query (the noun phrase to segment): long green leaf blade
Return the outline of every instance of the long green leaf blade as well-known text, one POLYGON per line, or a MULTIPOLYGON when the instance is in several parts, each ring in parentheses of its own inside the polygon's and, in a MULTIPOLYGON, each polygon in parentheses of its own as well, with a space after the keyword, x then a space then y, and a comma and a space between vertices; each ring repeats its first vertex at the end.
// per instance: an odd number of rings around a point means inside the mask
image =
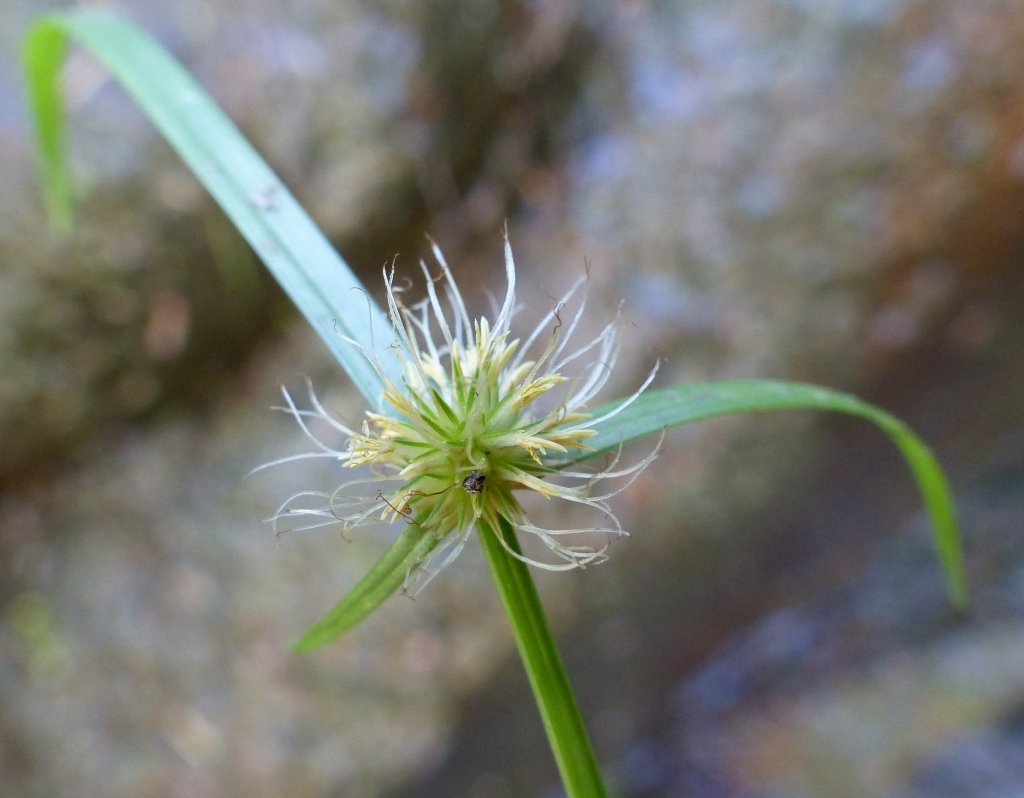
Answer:
POLYGON ((595 755, 528 567, 509 553, 496 536, 501 535, 509 548, 521 554, 514 531, 503 518, 500 529, 493 529, 478 521, 479 537, 505 610, 539 710, 568 798, 602 798, 606 793, 595 755))
POLYGON ((410 570, 423 561, 438 544, 437 539, 420 525, 410 524, 374 565, 350 591, 300 638, 293 646, 295 652, 308 652, 332 640, 353 628, 396 591, 403 583, 410 570))
POLYGON ((99 10, 84 10, 42 18, 29 32, 23 56, 24 69, 47 202, 56 220, 66 224, 72 216, 63 101, 60 93, 59 74, 69 37, 84 47, 100 60, 131 95, 232 220, 374 408, 380 409, 382 381, 371 362, 341 336, 351 338, 378 362, 392 381, 401 381, 396 359, 386 354, 392 337, 390 323, 297 201, 229 119, 170 54, 137 26, 114 14, 99 10))
MULTIPOLYGON (((807 409, 833 411, 860 416, 873 422, 889 436, 902 453, 915 478, 932 525, 934 541, 952 600, 958 607, 966 606, 968 596, 961 541, 951 491, 944 473, 927 445, 904 423, 887 412, 851 395, 807 384, 767 380, 741 380, 693 384, 647 391, 616 415, 595 425, 598 434, 586 441, 594 450, 575 457, 565 465, 615 449, 621 444, 676 426, 727 414, 784 409, 807 409)), ((621 399, 590 410, 593 418, 599 419, 624 403, 621 399)))
POLYGON ((66 158, 67 148, 66 139, 65 110, 57 85, 60 69, 66 56, 67 44, 66 34, 57 26, 45 20, 32 28, 27 36, 23 52, 23 68, 25 75, 30 115, 34 122, 33 129, 36 158, 42 181, 44 197, 50 217, 61 232, 67 232, 71 227, 73 219, 72 198, 66 158))

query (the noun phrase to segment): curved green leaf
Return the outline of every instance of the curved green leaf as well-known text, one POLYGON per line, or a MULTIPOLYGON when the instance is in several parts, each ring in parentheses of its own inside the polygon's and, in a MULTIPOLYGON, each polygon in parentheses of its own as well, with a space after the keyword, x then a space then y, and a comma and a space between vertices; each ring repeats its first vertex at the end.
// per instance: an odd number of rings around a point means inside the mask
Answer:
POLYGON ((295 652, 308 652, 332 640, 353 628, 396 591, 401 587, 410 570, 425 560, 430 553, 438 545, 438 540, 421 526, 414 524, 409 524, 375 564, 349 592, 302 636, 292 647, 295 652))
POLYGON ((110 70, 214 197, 317 332, 373 408, 381 409, 382 385, 379 375, 359 350, 342 340, 340 333, 358 342, 367 353, 374 354, 392 379, 400 382, 396 358, 383 356, 392 340, 391 324, 301 206, 234 125, 172 56, 140 28, 115 14, 99 10, 85 10, 45 17, 33 26, 26 39, 23 62, 37 150, 48 206, 58 224, 68 225, 72 217, 63 102, 58 80, 69 38, 86 48, 110 70))
MULTIPOLYGON (((951 492, 944 473, 927 445, 904 423, 890 414, 851 395, 807 384, 767 380, 739 380, 692 384, 649 391, 641 395, 616 415, 594 425, 598 434, 586 441, 595 450, 583 453, 561 464, 568 465, 615 449, 622 444, 668 428, 712 417, 738 413, 784 409, 806 409, 835 411, 860 416, 873 422, 889 436, 902 453, 915 478, 932 525, 934 541, 952 600, 958 607, 966 606, 968 596, 960 536, 951 492)), ((599 419, 629 400, 617 400, 590 410, 592 418, 599 419)))
POLYGON ((36 159, 43 185, 44 197, 51 220, 61 232, 70 231, 73 218, 73 207, 67 160, 65 110, 58 86, 59 72, 67 53, 67 38, 62 29, 45 20, 31 27, 23 52, 23 68, 26 82, 27 96, 33 127, 36 159))

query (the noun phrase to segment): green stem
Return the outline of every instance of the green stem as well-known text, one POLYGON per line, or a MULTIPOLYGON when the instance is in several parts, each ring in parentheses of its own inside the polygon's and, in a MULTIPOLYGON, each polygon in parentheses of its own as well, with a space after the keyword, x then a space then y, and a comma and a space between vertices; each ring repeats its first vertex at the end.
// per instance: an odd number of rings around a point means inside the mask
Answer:
POLYGON ((520 552, 515 532, 507 522, 502 521, 500 530, 494 530, 478 521, 479 537, 511 626, 568 798, 606 798, 607 793, 602 780, 595 755, 529 570, 525 564, 508 553, 496 536, 500 533, 512 551, 520 552))

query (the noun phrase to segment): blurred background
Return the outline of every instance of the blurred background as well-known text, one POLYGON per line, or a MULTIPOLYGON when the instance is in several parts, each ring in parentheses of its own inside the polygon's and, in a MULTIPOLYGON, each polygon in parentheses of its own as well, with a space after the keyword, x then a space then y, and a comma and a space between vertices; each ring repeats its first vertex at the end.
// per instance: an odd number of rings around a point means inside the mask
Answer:
MULTIPOLYGON (((523 326, 529 330, 567 284, 590 269, 590 328, 600 328, 623 302, 626 345, 607 398, 632 390, 660 357, 659 384, 744 376, 801 379, 855 391, 904 417, 931 442, 952 476, 964 525, 974 603, 965 616, 950 610, 912 481, 887 439, 861 421, 790 412, 724 419, 674 431, 660 459, 614 505, 632 538, 614 544, 610 563, 570 575, 537 575, 594 740, 617 794, 626 798, 1009 797, 1024 793, 1024 126, 1024 0, 461 0, 126 0, 115 4, 178 55, 263 153, 379 299, 381 266, 397 254, 399 271, 415 275, 427 231, 438 240, 478 312, 503 288, 500 227, 507 218, 520 272, 523 326)), ((22 33, 36 14, 72 5, 38 0, 0 0, 0 746, 0 793, 6 796, 557 797, 559 781, 483 560, 475 543, 415 601, 397 597, 340 642, 300 658, 286 647, 369 567, 394 532, 273 534, 261 521, 294 490, 331 488, 340 477, 329 463, 246 474, 258 464, 307 449, 292 421, 268 408, 309 374, 331 408, 357 419, 363 403, 227 221, 117 85, 84 53, 72 51, 65 74, 80 225, 63 241, 49 234, 36 187, 16 61, 22 33)))

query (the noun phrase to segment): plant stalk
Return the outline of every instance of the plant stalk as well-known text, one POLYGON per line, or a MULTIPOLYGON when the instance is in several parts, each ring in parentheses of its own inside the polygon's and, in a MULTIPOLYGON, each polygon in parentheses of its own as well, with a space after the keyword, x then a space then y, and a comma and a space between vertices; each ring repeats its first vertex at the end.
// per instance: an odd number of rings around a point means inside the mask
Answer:
POLYGON ((502 519, 500 529, 495 530, 478 521, 479 537, 505 610, 541 716, 568 798, 608 798, 594 752, 528 566, 507 552, 497 537, 501 535, 512 550, 521 553, 515 531, 502 519))

